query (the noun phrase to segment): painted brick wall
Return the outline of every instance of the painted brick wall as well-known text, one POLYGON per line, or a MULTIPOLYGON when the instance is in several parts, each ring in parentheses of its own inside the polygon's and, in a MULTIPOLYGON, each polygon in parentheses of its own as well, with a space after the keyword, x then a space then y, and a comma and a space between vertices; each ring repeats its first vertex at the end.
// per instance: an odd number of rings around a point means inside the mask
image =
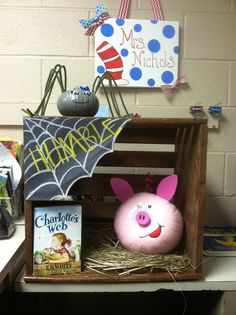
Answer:
MULTIPOLYGON (((221 103, 224 110, 219 129, 209 129, 207 176, 207 194, 205 222, 209 224, 236 224, 236 143, 235 139, 236 129, 236 39, 235 35, 236 23, 236 0, 164 0, 162 4, 165 20, 178 20, 181 26, 180 37, 181 46, 180 65, 180 75, 185 74, 189 82, 189 87, 178 91, 172 95, 165 96, 159 89, 130 89, 122 91, 126 103, 130 112, 137 111, 145 117, 151 116, 162 117, 190 117, 188 110, 190 106, 200 102, 205 107, 221 103)), ((41 100, 45 83, 50 69, 57 63, 66 64, 68 75, 68 88, 72 88, 78 85, 91 85, 94 78, 94 47, 93 38, 86 38, 78 20, 93 14, 97 1, 93 0, 7 0, 0 0, 0 136, 10 136, 22 140, 22 107, 36 108, 41 100)), ((130 18, 148 18, 152 17, 149 0, 133 0, 130 18)), ((58 115, 56 107, 56 99, 60 92, 56 87, 48 105, 47 115, 58 115)), ((110 15, 116 18, 120 1, 104 0, 110 15)))

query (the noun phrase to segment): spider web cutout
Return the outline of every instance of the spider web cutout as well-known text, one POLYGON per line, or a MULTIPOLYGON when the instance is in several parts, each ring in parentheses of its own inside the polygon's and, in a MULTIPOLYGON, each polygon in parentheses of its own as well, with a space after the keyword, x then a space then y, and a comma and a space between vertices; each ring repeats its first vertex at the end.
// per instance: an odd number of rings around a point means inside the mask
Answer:
POLYGON ((56 118, 43 117, 37 118, 27 118, 24 118, 24 163, 25 199, 30 200, 51 200, 66 197, 72 185, 81 178, 86 177, 91 177, 94 169, 101 157, 108 153, 113 152, 113 147, 117 136, 130 119, 118 118, 66 118, 62 117, 56 118))

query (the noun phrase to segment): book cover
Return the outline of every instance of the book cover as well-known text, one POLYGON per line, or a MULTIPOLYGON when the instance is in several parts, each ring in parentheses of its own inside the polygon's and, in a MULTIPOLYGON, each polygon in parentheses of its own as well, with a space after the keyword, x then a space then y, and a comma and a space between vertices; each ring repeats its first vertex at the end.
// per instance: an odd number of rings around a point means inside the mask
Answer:
POLYGON ((204 230, 203 241, 203 245, 204 253, 214 255, 221 256, 235 256, 236 254, 236 227, 206 227, 204 230))
POLYGON ((81 205, 61 205, 57 206, 35 207, 34 212, 33 251, 33 275, 51 275, 56 274, 77 273, 81 271, 81 240, 82 218, 82 209, 81 205))

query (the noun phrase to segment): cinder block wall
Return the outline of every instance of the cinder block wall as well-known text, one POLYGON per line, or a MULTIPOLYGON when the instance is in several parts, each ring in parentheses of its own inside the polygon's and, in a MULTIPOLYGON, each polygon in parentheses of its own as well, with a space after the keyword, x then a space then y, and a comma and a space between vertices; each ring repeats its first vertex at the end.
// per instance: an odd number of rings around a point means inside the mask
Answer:
MULTIPOLYGON (((191 117, 189 113, 189 107, 200 102, 204 108, 221 103, 223 111, 219 129, 209 129, 207 176, 207 194, 205 223, 210 224, 236 224, 236 143, 235 139, 236 129, 236 39, 235 35, 236 23, 236 0, 162 0, 162 6, 165 20, 178 20, 181 26, 180 37, 181 52, 180 57, 180 75, 186 74, 190 87, 179 90, 168 96, 162 93, 160 89, 123 89, 122 93, 130 112, 137 111, 144 117, 152 116, 161 117, 191 117)), ((22 107, 36 108, 41 100, 46 80, 50 69, 57 63, 66 65, 68 76, 68 90, 78 85, 87 85, 91 86, 94 79, 94 38, 84 37, 84 31, 79 22, 80 19, 93 15, 97 1, 93 0, 5 0, 0 1, 0 136, 9 136, 22 140, 22 107)), ((151 6, 148 0, 133 0, 130 18, 152 18, 151 6)), ((51 97, 47 112, 48 115, 58 115, 56 100, 60 92, 57 86, 51 97)), ((104 0, 110 15, 115 18, 118 12, 119 1, 104 0)))

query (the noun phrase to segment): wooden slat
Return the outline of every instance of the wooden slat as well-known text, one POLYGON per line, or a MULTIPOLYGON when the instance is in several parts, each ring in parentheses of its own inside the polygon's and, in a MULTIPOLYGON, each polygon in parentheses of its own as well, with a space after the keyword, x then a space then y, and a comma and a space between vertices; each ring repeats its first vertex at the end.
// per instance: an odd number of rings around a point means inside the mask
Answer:
POLYGON ((97 282, 104 283, 108 282, 110 283, 114 282, 127 283, 149 282, 168 281, 173 281, 173 277, 177 281, 191 280, 196 279, 194 280, 200 279, 204 276, 201 272, 193 270, 185 271, 186 272, 175 273, 171 276, 168 272, 161 271, 149 273, 131 274, 124 276, 120 276, 114 273, 109 273, 109 275, 99 274, 92 272, 82 272, 79 274, 55 275, 45 276, 40 276, 26 275, 24 278, 25 282, 37 282, 58 283, 65 282, 76 283, 97 282))
POLYGON ((181 128, 178 130, 178 134, 176 140, 176 155, 177 153, 175 171, 179 178, 178 182, 177 191, 175 195, 175 202, 178 208, 182 210, 184 214, 185 206, 185 201, 187 192, 186 187, 188 180, 189 155, 190 148, 191 142, 191 127, 189 128, 181 128))
POLYGON ((156 144, 174 144, 175 142, 177 128, 165 128, 165 132, 163 134, 163 130, 164 129, 155 127, 151 128, 128 128, 128 127, 123 129, 121 133, 119 135, 116 141, 118 143, 125 143, 156 144))
POLYGON ((122 167, 147 167, 166 168, 170 168, 174 167, 176 155, 175 152, 154 152, 134 151, 116 151, 111 154, 106 155, 99 161, 98 166, 106 166, 113 167, 111 166, 122 167))
POLYGON ((190 127, 188 126, 207 124, 207 119, 203 118, 134 118, 128 123, 127 127, 130 128, 171 128, 190 127))
POLYGON ((191 153, 189 171, 189 175, 190 177, 189 182, 190 188, 192 193, 187 200, 186 205, 189 208, 191 205, 191 211, 187 211, 185 215, 186 225, 189 229, 188 234, 187 248, 188 254, 192 261, 195 266, 197 266, 201 263, 202 257, 202 247, 203 225, 203 213, 205 197, 205 177, 201 175, 206 173, 206 156, 207 134, 207 126, 199 126, 199 128, 195 128, 193 135, 193 140, 191 149, 191 153), (195 229, 190 228, 195 225, 195 229))
MULTIPOLYGON (((205 118, 155 118, 157 117, 153 118, 148 117, 144 118, 140 118, 134 118, 130 119, 130 120, 125 128, 161 128, 173 128, 186 127, 190 126, 197 125, 207 124, 207 119, 205 118)), ((60 116, 44 116, 44 118, 63 118, 60 116)), ((85 117, 77 116, 73 116, 73 118, 79 118, 77 119, 84 118, 85 117)), ((34 118, 42 118, 41 116, 37 116, 34 118)), ((71 116, 66 116, 68 117, 66 118, 71 118, 71 116)))
POLYGON ((26 269, 27 275, 29 275, 33 273, 33 219, 32 202, 30 201, 25 201, 25 227, 26 255, 26 269))
POLYGON ((187 119, 179 118, 141 118, 136 119, 132 119, 126 126, 118 137, 116 142, 127 143, 144 143, 171 144, 175 143, 176 133, 177 135, 178 128, 183 128, 188 127, 193 125, 206 124, 207 120, 206 119, 192 118, 185 118, 187 119))
MULTIPOLYGON (((93 194, 95 196, 115 196, 111 188, 110 181, 112 177, 118 177, 127 180, 133 188, 135 193, 140 192, 146 191, 147 189, 146 184, 147 186, 147 175, 127 174, 119 174, 112 173, 108 174, 95 174, 90 178, 83 178, 74 184, 72 188, 69 193, 71 195, 89 195, 93 194)), ((151 188, 154 193, 159 182, 165 175, 156 175, 152 177, 152 183, 149 183, 151 188)))
POLYGON ((185 219, 186 241, 186 250, 194 265, 197 266, 201 263, 202 255, 202 243, 203 215, 205 191, 206 156, 207 128, 206 124, 199 126, 193 126, 190 128, 186 128, 185 133, 179 133, 177 147, 178 153, 177 162, 177 171, 180 179, 175 199, 177 206, 181 209, 185 219))

